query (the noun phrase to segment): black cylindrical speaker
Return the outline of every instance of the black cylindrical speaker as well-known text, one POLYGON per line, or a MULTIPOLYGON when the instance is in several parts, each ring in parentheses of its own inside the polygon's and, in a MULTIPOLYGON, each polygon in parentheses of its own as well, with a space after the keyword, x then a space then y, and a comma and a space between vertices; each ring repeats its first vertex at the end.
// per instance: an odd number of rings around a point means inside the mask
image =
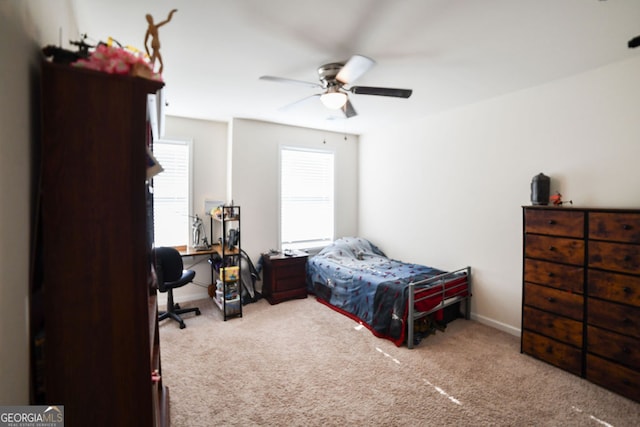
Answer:
POLYGON ((533 205, 548 205, 549 201, 550 193, 550 178, 542 173, 541 173, 533 177, 531 184, 531 201, 533 205))

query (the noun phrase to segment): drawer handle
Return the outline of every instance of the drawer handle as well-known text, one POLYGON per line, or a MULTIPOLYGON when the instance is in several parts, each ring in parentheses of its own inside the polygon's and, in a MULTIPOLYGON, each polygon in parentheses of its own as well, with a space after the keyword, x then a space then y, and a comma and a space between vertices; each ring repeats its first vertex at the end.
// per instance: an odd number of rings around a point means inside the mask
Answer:
POLYGON ((548 224, 551 225, 557 224, 556 223, 556 221, 554 220, 548 220, 548 224))
POLYGON ((631 385, 631 381, 630 380, 625 378, 625 379, 622 380, 622 383, 627 386, 631 385))
POLYGON ((625 262, 629 262, 631 259, 632 258, 628 255, 625 255, 623 259, 625 262))
POLYGON ((624 318, 622 321, 622 323, 627 324, 627 325, 632 323, 632 321, 628 318, 624 318))
POLYGON ((553 277, 556 275, 552 272, 548 272, 548 277, 553 277))
POLYGON ((623 293, 628 294, 632 293, 631 292, 631 288, 626 286, 624 287, 623 288, 623 293))
POLYGON ((629 348, 625 346, 622 348, 622 352, 628 354, 631 352, 629 348))
POLYGON ((546 353, 551 354, 553 353, 553 348, 552 346, 548 346, 546 349, 546 353))
POLYGON ((631 228, 631 226, 627 224, 625 224, 621 227, 625 230, 630 230, 631 228))
POLYGON ((548 302, 554 303, 556 301, 555 298, 551 297, 547 297, 547 301, 550 301, 548 302))
POLYGON ((549 246, 549 251, 554 251, 557 249, 553 246, 549 246))

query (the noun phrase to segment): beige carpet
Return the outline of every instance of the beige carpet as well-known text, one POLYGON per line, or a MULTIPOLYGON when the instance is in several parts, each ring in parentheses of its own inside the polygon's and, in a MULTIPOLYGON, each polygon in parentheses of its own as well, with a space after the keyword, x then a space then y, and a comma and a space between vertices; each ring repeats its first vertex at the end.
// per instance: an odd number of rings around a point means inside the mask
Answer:
POLYGON ((186 329, 180 330, 175 322, 164 320, 160 325, 163 379, 170 389, 172 426, 426 426, 640 426, 640 405, 519 352, 519 339, 476 322, 459 319, 449 324, 446 331, 429 337, 412 351, 376 337, 350 319, 333 311, 311 297, 270 306, 265 300, 244 306, 244 317, 222 321, 221 314, 210 299, 194 302, 203 311, 201 316, 185 315, 186 329))

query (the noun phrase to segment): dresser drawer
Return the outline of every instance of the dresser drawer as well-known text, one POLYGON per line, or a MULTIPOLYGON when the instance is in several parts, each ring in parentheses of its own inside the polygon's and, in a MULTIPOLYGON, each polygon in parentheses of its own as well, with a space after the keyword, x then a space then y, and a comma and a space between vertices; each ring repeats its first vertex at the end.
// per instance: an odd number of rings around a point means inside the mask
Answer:
POLYGON ((525 258, 524 263, 524 280, 527 282, 541 284, 568 291, 582 293, 584 276, 584 270, 582 267, 572 266, 550 262, 525 258))
POLYGON ((583 303, 584 297, 580 294, 576 294, 533 284, 529 283, 525 283, 524 288, 524 304, 530 306, 543 310, 562 315, 580 321, 583 319, 583 303))
POLYGON ((588 324, 600 327, 640 339, 640 310, 633 307, 609 302, 593 298, 589 298, 587 305, 587 318, 588 324))
POLYGON ((593 212, 589 214, 589 239, 606 240, 619 242, 640 243, 640 213, 609 213, 593 212))
POLYGON ((524 225, 525 233, 533 233, 580 238, 584 238, 584 213, 579 211, 563 210, 559 208, 551 210, 525 209, 524 214, 524 225))
POLYGON ((640 272, 640 246, 628 244, 597 241, 590 241, 588 245, 589 254, 588 257, 588 266, 594 268, 600 268, 614 271, 630 273, 636 273, 640 272))
POLYGON ((531 307, 525 306, 523 310, 523 328, 530 330, 576 347, 582 347, 583 341, 583 325, 581 321, 574 320, 561 316, 536 309, 531 307))
POLYGON ((278 263, 280 262, 273 263, 273 267, 279 279, 294 278, 299 279, 301 276, 306 278, 306 259, 301 259, 299 260, 293 260, 288 263, 278 263))
POLYGON ((577 265, 582 265, 584 262, 584 241, 576 239, 563 238, 529 234, 525 234, 525 255, 526 257, 577 265))
POLYGON ((286 277, 281 277, 277 279, 277 292, 283 292, 292 290, 301 289, 306 291, 304 279, 302 282, 300 277, 292 276, 286 277))
POLYGON ((587 277, 587 291, 589 296, 621 303, 638 307, 640 307, 640 277, 606 272, 595 270, 588 270, 587 277))
POLYGON ((640 371, 640 340, 635 337, 629 337, 605 330, 592 326, 587 326, 587 343, 588 341, 587 351, 606 358, 614 360, 630 368, 640 371))
POLYGON ((640 401, 640 373, 616 363, 611 362, 588 353, 586 361, 586 378, 591 381, 613 391, 636 401, 640 401))
POLYGON ((571 346, 529 331, 523 331, 522 340, 522 351, 533 356, 559 367, 576 375, 582 375, 582 352, 581 350, 571 346))

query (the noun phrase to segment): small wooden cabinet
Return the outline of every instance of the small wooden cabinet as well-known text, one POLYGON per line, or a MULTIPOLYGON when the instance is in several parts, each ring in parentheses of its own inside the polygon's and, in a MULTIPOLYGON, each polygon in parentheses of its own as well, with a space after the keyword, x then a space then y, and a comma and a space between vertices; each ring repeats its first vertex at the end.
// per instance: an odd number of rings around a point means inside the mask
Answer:
POLYGON ((262 294, 268 300, 270 304, 276 304, 288 299, 307 298, 306 279, 306 266, 308 255, 302 252, 293 252, 289 255, 281 254, 272 255, 268 254, 263 254, 263 263, 264 269, 262 294))
POLYGON ((632 399, 640 402, 640 210, 614 209, 559 208, 538 206, 523 208, 523 268, 522 351, 632 399))

